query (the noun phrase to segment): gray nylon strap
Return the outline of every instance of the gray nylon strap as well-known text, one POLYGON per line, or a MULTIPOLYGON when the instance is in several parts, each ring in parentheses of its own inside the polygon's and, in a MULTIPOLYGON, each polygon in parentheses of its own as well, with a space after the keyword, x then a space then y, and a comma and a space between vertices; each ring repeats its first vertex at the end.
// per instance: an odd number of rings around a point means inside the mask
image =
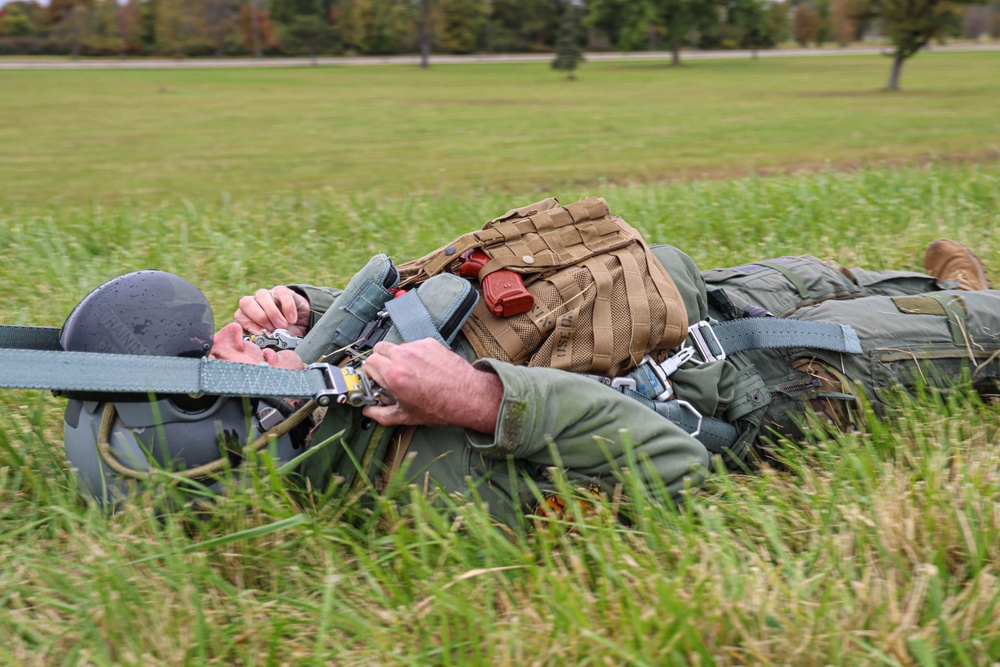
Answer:
POLYGON ((432 337, 447 347, 448 344, 441 335, 434 323, 430 313, 419 297, 416 290, 412 290, 400 297, 387 301, 384 307, 405 343, 432 337))
POLYGON ((766 317, 760 318, 742 318, 711 325, 715 335, 726 354, 747 350, 803 347, 855 354, 859 354, 863 351, 857 335, 850 326, 824 322, 815 322, 766 317))
POLYGON ((290 398, 312 398, 327 388, 324 372, 318 369, 299 371, 208 359, 189 359, 185 358, 19 349, 0 349, 0 387, 24 389, 56 389, 66 391, 114 393, 176 393, 230 396, 266 396, 290 398))
POLYGON ((7 325, 0 325, 0 348, 16 348, 34 350, 61 350, 59 339, 60 329, 55 327, 42 327, 7 325))

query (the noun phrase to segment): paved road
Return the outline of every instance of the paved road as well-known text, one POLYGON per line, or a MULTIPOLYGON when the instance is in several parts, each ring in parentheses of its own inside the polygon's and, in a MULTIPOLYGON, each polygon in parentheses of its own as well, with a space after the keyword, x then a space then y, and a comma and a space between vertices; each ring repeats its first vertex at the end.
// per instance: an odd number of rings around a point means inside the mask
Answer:
MULTIPOLYGON (((145 69, 270 67, 306 67, 312 64, 309 58, 190 58, 186 59, 104 58, 79 60, 30 60, 0 59, 0 69, 145 69)), ((546 62, 552 59, 553 54, 510 54, 506 55, 435 55, 431 57, 431 65, 448 64, 546 62)), ((884 46, 840 48, 832 46, 820 49, 779 49, 758 51, 759 57, 813 57, 880 54, 887 52, 884 46)), ((419 64, 419 56, 406 55, 379 57, 322 57, 316 59, 316 64, 322 66, 354 66, 419 64)), ((611 52, 607 53, 589 53, 585 55, 590 62, 624 60, 670 60, 670 52, 645 52, 625 53, 611 52)), ((751 52, 746 50, 725 51, 682 51, 682 60, 751 58, 751 52)), ((1000 43, 935 46, 930 51, 1000 51, 1000 43)))

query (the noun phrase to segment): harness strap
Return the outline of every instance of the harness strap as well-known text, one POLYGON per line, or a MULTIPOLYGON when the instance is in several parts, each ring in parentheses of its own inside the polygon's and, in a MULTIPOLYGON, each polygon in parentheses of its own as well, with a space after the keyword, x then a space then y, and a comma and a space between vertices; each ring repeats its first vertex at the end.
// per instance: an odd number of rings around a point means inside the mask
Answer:
POLYGON ((229 396, 264 396, 294 398, 312 398, 330 389, 324 368, 298 371, 209 359, 203 359, 45 350, 15 349, 0 349, 0 387, 22 389, 43 389, 79 392, 144 394, 150 393, 199 394, 229 396))
MULTIPOLYGON (((859 355, 862 351, 860 341, 852 327, 828 322, 816 322, 767 317, 752 317, 710 324, 716 341, 727 354, 748 350, 790 348, 811 348, 859 355)), ((715 342, 707 338, 708 347, 714 352, 715 342)))
POLYGON ((811 322, 765 317, 761 318, 746 318, 713 324, 703 320, 689 327, 689 343, 685 342, 677 353, 659 364, 648 356, 626 375, 613 379, 592 375, 588 376, 648 406, 697 438, 711 453, 726 454, 739 440, 739 431, 727 421, 701 415, 686 401, 673 399, 673 390, 667 378, 686 363, 702 363, 726 359, 728 355, 748 350, 802 347, 822 349, 855 354, 862 352, 859 339, 851 326, 819 322, 811 322))
POLYGON ((701 415, 688 402, 680 400, 660 401, 651 400, 636 392, 626 388, 622 393, 637 400, 668 419, 701 442, 711 454, 725 455, 738 439, 739 434, 735 426, 720 419, 701 415))
POLYGON ((409 292, 398 298, 387 301, 384 306, 397 330, 404 341, 409 342, 426 338, 433 338, 445 346, 449 345, 441 335, 434 323, 431 315, 415 290, 409 292))
POLYGON ((960 297, 948 294, 931 294, 924 295, 934 300, 941 304, 948 321, 949 329, 954 344, 959 347, 967 347, 969 343, 966 324, 967 314, 965 303, 960 297))
POLYGON ((15 348, 35 350, 62 350, 59 341, 60 329, 55 327, 20 326, 15 325, 0 325, 0 348, 15 348))
POLYGON ((766 260, 755 261, 754 264, 770 268, 780 273, 794 285, 801 299, 807 299, 812 295, 802 279, 792 271, 778 262, 766 260))

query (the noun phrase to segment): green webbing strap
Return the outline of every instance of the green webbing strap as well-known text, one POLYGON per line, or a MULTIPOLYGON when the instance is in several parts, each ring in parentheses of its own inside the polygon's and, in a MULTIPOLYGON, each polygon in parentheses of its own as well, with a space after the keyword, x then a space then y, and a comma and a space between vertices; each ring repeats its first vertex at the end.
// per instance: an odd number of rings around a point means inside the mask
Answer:
POLYGON ((953 343, 958 347, 968 347, 968 340, 966 324, 967 314, 964 300, 957 296, 950 294, 940 294, 930 293, 923 296, 933 299, 941 304, 946 314, 953 343))
POLYGON ((433 338, 443 345, 448 346, 434 322, 431 314, 418 295, 417 290, 412 290, 399 297, 386 302, 384 307, 404 342, 410 342, 427 338, 433 338))
POLYGON ((765 260, 763 261, 756 261, 752 263, 770 268, 780 273, 793 284, 796 288, 800 297, 804 299, 810 298, 811 294, 802 279, 789 269, 778 262, 765 260))
POLYGON ((23 389, 55 389, 67 392, 201 394, 227 396, 266 396, 290 398, 312 398, 328 388, 325 370, 319 368, 299 371, 208 359, 204 359, 20 349, 0 349, 0 387, 23 389))
MULTIPOLYGON (((812 348, 859 355, 862 351, 860 342, 853 328, 848 325, 767 317, 744 318, 712 324, 712 331, 725 353, 730 354, 746 350, 792 348, 812 348)), ((710 336, 705 337, 714 354, 718 353, 710 336)))
POLYGON ((16 348, 32 350, 61 350, 59 339, 60 329, 55 327, 42 327, 7 325, 0 325, 0 348, 16 348))

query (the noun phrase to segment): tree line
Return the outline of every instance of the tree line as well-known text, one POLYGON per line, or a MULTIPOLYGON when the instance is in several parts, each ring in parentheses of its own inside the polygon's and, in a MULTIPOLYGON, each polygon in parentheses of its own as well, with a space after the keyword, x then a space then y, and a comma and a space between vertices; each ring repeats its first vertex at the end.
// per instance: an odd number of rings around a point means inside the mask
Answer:
POLYGON ((16 0, 0 8, 0 54, 67 54, 75 56, 162 56, 375 55, 422 53, 425 62, 431 53, 514 53, 564 51, 570 42, 587 50, 671 50, 675 65, 680 63, 682 49, 765 49, 793 40, 803 46, 855 42, 876 31, 890 39, 905 59, 936 36, 1000 37, 1000 0, 959 8, 970 0, 188 0, 76 0, 52 0, 45 6, 34 0, 16 0))

